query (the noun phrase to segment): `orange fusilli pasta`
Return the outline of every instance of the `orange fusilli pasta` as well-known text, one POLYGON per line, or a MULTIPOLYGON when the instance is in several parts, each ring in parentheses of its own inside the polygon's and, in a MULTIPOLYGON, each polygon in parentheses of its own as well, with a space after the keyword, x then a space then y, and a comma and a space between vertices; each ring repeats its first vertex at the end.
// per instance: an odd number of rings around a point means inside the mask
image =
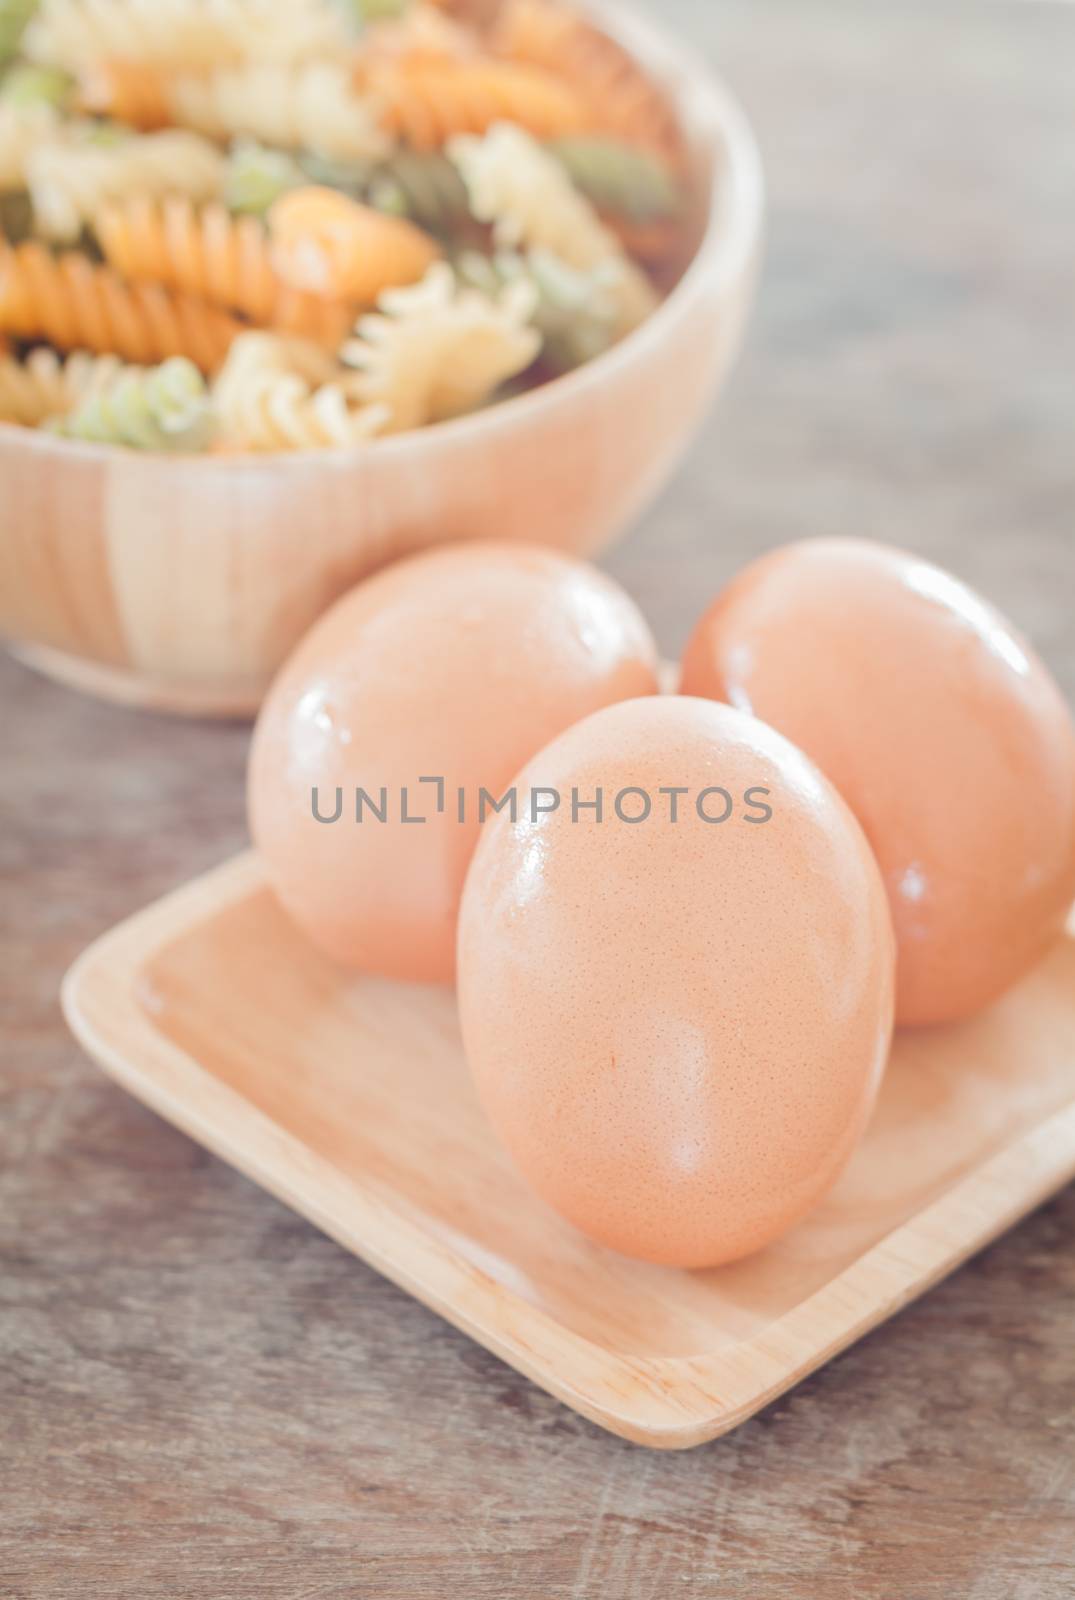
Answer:
POLYGON ((641 323, 676 280, 696 231, 679 132, 657 80, 566 0, 0 0, 0 415, 88 442, 154 450, 275 450, 364 445, 378 437, 463 414, 588 362, 641 323))
POLYGON ((255 323, 306 337, 328 346, 337 346, 354 320, 351 306, 298 290, 283 281, 272 266, 268 233, 255 217, 234 217, 218 203, 198 208, 182 197, 173 196, 156 203, 150 196, 104 207, 93 219, 94 232, 109 263, 127 279, 157 283, 221 307, 241 312, 255 323))
POLYGON ((241 326, 222 312, 188 296, 177 295, 156 284, 127 284, 109 267, 100 266, 77 250, 56 256, 38 242, 28 241, 13 248, 0 243, 0 331, 24 339, 44 339, 60 349, 83 349, 98 353, 113 352, 130 362, 153 364, 175 355, 184 355, 205 371, 216 370, 241 326))
POLYGON ((436 149, 457 133, 482 133, 498 121, 509 120, 542 139, 553 139, 577 132, 588 124, 586 102, 570 86, 542 68, 525 63, 484 59, 469 61, 406 59, 373 66, 364 74, 363 85, 386 133, 418 150, 436 149))
POLYGON ((7 353, 0 354, 0 420, 33 427, 66 414, 88 393, 102 386, 124 368, 118 356, 95 356, 79 351, 64 359, 51 350, 40 348, 32 351, 22 362, 7 353))
POLYGON ((678 164, 683 155, 682 138, 676 116, 667 98, 626 50, 583 18, 552 0, 506 0, 494 30, 494 47, 507 58, 541 67, 559 76, 583 97, 590 110, 590 125, 643 146, 678 164))
POLYGON ((337 191, 324 187, 310 186, 288 192, 273 205, 268 219, 273 248, 271 260, 283 280, 311 293, 370 305, 384 289, 417 282, 442 252, 429 236, 407 220, 384 214, 337 191))

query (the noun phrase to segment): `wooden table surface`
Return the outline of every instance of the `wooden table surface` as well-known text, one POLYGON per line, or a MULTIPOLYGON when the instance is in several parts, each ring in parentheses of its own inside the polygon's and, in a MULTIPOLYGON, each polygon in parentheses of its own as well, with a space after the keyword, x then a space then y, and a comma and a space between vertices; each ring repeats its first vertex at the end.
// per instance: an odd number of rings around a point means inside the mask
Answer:
MULTIPOLYGON (((688 1455, 656 1456, 606 1436, 558 1405, 106 1082, 67 1037, 56 1003, 62 970, 106 926, 243 845, 243 728, 184 725, 96 706, 4 660, 0 801, 2 1061, 0 1068, 0 1595, 5 1600, 366 1600, 597 1600, 665 1600, 678 1595, 750 1600, 1047 1600, 1075 1593, 1075 1194, 1068 1192, 923 1300, 733 1435, 688 1455)), ((724 67, 757 123, 767 159, 773 204, 769 261, 748 356, 686 469, 610 565, 651 611, 667 649, 677 648, 702 600, 747 556, 794 536, 839 530, 906 543, 956 568, 1010 609, 1075 696, 1073 449, 1075 146, 1071 131, 1075 6, 842 0, 662 0, 662 10, 724 67)))

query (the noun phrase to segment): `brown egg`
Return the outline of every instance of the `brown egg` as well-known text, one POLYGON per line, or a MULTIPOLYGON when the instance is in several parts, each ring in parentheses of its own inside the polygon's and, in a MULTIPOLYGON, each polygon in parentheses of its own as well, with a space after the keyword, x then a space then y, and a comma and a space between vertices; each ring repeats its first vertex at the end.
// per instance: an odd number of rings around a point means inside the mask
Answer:
POLYGON ((481 788, 496 799, 528 757, 576 720, 616 700, 655 692, 656 649, 646 624, 626 594, 594 568, 546 550, 523 545, 479 543, 453 546, 390 567, 347 594, 311 631, 273 684, 255 731, 249 774, 249 825, 279 899, 308 936, 337 960, 372 973, 418 981, 449 981, 453 975, 456 919, 465 872, 478 837, 481 788))
POLYGON ((832 539, 794 544, 758 560, 728 587, 702 621, 686 650, 683 691, 728 701, 778 727, 816 761, 854 810, 877 856, 889 895, 898 943, 897 1020, 905 1024, 937 1023, 965 1017, 992 1001, 1024 974, 1058 933, 1075 894, 1075 736, 1070 715, 1052 678, 1022 637, 997 611, 955 578, 912 554, 860 541, 832 539))
POLYGON ((649 1261, 689 1267, 722 1263, 762 1247, 793 1224, 828 1190, 852 1152, 870 1112, 886 1060, 892 1025, 893 940, 883 887, 869 847, 846 806, 801 752, 763 723, 710 701, 669 696, 610 707, 571 729, 535 758, 517 781, 518 813, 488 822, 467 881, 459 929, 459 999, 465 1046, 481 1100, 525 1177, 546 1201, 595 1241, 649 1261), (601 790, 602 818, 590 807, 601 790))

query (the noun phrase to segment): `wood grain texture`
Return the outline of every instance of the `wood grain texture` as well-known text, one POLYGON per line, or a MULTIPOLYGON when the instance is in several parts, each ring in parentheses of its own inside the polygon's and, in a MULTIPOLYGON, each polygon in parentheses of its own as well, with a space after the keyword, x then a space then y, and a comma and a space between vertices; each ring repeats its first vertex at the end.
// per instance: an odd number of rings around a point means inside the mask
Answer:
MULTIPOLYGON (((7 1600, 573 1600, 1066 1600, 1075 1582, 1073 1359, 1075 1194, 1071 1190, 910 1309, 730 1437, 690 1454, 657 1456, 610 1438, 567 1411, 111 1086, 70 1041, 57 1007, 59 977, 85 943, 122 916, 242 847, 243 729, 186 725, 97 706, 4 662, 0 779, 0 1251, 0 1594, 7 1600)), ((686 469, 611 564, 654 617, 665 649, 677 649, 708 594, 744 559, 793 535, 842 528, 906 543, 957 568, 1012 612, 1075 697, 1070 376, 1075 366, 1072 296, 1070 82, 1075 7, 834 0, 664 0, 661 10, 720 63, 761 133, 773 204, 768 266, 749 355, 686 469)))
POLYGON ((313 950, 279 906, 252 851, 198 878, 96 940, 64 978, 64 1014, 84 1047, 123 1087, 565 1403, 623 1438, 660 1449, 689 1448, 727 1433, 928 1288, 1075 1177, 1075 937, 1068 938, 1004 1000, 964 1025, 898 1034, 876 1110, 851 1164, 821 1205, 777 1244, 732 1266, 693 1272, 654 1267, 593 1246, 531 1194, 491 1131, 468 1076, 452 990, 355 976, 313 950))
POLYGON ((255 711, 275 671, 319 614, 346 589, 384 563, 437 543, 474 538, 533 540, 583 554, 601 550, 656 496, 683 455, 739 349, 757 272, 764 199, 756 149, 749 126, 702 62, 646 22, 625 21, 614 5, 590 4, 670 89, 689 135, 697 213, 689 225, 698 253, 667 299, 635 333, 601 358, 548 385, 449 423, 396 436, 359 449, 301 454, 167 457, 89 446, 0 422, 0 478, 8 497, 0 524, 0 633, 28 647, 24 658, 62 681, 128 704, 226 716, 255 711))

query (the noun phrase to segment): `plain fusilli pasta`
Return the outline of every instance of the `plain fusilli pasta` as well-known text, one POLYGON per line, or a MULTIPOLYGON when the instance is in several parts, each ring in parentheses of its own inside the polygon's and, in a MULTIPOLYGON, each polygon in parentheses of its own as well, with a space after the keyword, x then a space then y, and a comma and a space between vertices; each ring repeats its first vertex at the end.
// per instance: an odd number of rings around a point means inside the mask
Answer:
POLYGON ((348 49, 352 32, 343 9, 332 0, 193 0, 41 0, 39 11, 26 33, 24 46, 31 59, 77 72, 88 61, 116 56, 172 68, 203 67, 252 59, 290 62, 327 57, 348 49))
POLYGON ((343 347, 342 358, 356 373, 356 392, 363 402, 384 406, 390 416, 385 431, 397 432, 457 416, 484 404, 499 386, 531 365, 540 350, 540 335, 528 324, 537 300, 532 286, 524 282, 512 283, 495 298, 458 284, 447 263, 436 263, 419 285, 382 294, 378 312, 361 318, 355 338, 343 347))
POLYGON ((194 200, 208 199, 220 192, 225 166, 219 151, 196 134, 180 130, 115 138, 97 133, 91 124, 65 138, 44 139, 26 156, 24 180, 32 198, 37 229, 45 236, 59 242, 76 241, 84 225, 109 202, 136 195, 150 197, 171 193, 185 194, 194 200))
POLYGON ((492 225, 498 245, 509 250, 545 250, 573 268, 585 271, 607 263, 615 267, 619 333, 626 333, 654 310, 658 298, 647 278, 624 254, 616 236, 603 225, 589 202, 576 190, 561 165, 520 128, 502 122, 481 139, 468 136, 455 139, 448 149, 464 177, 475 216, 492 225))
POLYGON ((381 431, 388 417, 383 407, 367 405, 354 394, 354 381, 314 347, 270 334, 248 333, 238 338, 214 385, 214 401, 227 444, 255 451, 301 450, 361 444, 381 431))
POLYGON ((27 165, 32 155, 43 143, 49 142, 56 136, 60 123, 55 109, 47 104, 20 105, 0 99, 0 190, 23 189, 26 184, 27 165))
POLYGON ((171 74, 158 67, 143 67, 118 58, 98 65, 83 78, 83 92, 88 106, 136 126, 155 127, 170 121, 217 139, 247 136, 278 147, 307 150, 334 161, 374 158, 386 153, 387 140, 370 105, 353 87, 348 67, 332 60, 296 65, 253 63, 201 72, 171 74))

